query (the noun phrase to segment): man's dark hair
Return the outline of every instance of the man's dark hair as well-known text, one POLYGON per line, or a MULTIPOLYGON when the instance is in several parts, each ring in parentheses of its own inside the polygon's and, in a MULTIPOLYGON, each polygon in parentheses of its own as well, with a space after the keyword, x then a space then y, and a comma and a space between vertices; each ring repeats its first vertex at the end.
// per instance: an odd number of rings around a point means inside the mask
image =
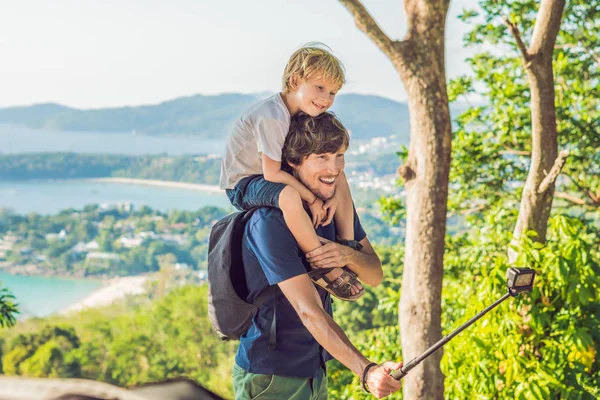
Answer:
POLYGON ((299 165, 303 162, 305 158, 312 154, 334 153, 348 148, 349 144, 349 135, 346 129, 336 116, 332 113, 326 112, 316 117, 312 117, 302 112, 292 118, 289 134, 287 135, 282 152, 282 169, 288 172, 292 171, 291 165, 299 165))

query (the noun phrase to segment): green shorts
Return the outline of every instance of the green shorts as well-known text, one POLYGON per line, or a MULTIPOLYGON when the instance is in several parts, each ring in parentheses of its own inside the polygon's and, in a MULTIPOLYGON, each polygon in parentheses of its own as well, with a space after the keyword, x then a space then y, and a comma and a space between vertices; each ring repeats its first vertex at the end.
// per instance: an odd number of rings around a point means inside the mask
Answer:
POLYGON ((317 378, 303 378, 274 375, 267 375, 250 373, 234 363, 232 374, 235 396, 235 400, 280 400, 284 399, 295 400, 327 400, 327 378, 322 368, 317 378))

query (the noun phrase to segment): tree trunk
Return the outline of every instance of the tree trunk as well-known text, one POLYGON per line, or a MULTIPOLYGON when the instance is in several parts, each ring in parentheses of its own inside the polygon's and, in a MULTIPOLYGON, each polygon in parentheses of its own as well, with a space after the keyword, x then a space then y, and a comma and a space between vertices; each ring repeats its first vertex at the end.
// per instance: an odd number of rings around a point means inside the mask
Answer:
MULTIPOLYGON (((451 138, 450 119, 444 70, 435 68, 444 59, 442 42, 441 52, 432 52, 430 46, 424 46, 418 59, 423 62, 418 68, 418 75, 406 77, 404 81, 408 92, 411 128, 409 157, 401 172, 406 184, 407 226, 404 267, 399 315, 403 354, 403 358, 406 362, 419 355, 441 338, 441 298, 446 220, 451 138)), ((405 399, 443 399, 443 376, 440 369, 442 351, 438 350, 407 376, 404 388, 405 399)))
MULTIPOLYGON (((449 172, 451 149, 451 125, 446 86, 444 58, 444 35, 449 0, 405 0, 405 7, 409 30, 404 41, 393 41, 384 33, 358 0, 340 0, 354 16, 357 26, 367 34, 390 59, 397 70, 407 91, 411 126, 409 157, 399 171, 406 184, 407 230, 405 248, 405 259, 399 315, 404 363, 417 356, 441 338, 441 297, 449 172)), ((443 399, 443 375, 440 368, 442 352, 438 351, 407 375, 404 384, 404 398, 412 400, 421 399, 443 399)))
MULTIPOLYGON (((552 63, 554 49, 566 0, 542 0, 529 49, 525 48, 516 25, 507 20, 508 25, 522 54, 524 66, 528 75, 531 95, 532 141, 531 163, 527 179, 524 187, 517 221, 513 234, 513 245, 518 244, 522 233, 530 229, 537 233, 536 241, 545 242, 547 225, 551 210, 554 193, 554 182, 564 163, 567 153, 562 153, 558 158, 558 148, 553 70, 552 63)), ((509 260, 512 264, 517 257, 516 251, 509 249, 509 260)))

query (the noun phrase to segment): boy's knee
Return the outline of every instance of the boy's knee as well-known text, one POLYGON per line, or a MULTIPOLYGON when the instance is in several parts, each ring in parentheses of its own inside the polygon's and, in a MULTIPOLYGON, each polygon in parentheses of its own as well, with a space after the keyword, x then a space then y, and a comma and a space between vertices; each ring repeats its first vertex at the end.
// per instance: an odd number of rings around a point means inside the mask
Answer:
POLYGON ((287 186, 280 192, 279 199, 279 208, 283 210, 294 209, 303 209, 302 200, 298 191, 291 186, 287 186))

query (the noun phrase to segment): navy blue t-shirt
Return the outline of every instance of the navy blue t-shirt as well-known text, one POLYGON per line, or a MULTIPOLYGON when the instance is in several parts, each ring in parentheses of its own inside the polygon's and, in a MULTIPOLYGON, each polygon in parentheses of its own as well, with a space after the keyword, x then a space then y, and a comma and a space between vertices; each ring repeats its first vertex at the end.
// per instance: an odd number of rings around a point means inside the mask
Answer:
MULTIPOLYGON (((235 361, 242 368, 252 373, 311 378, 315 378, 323 364, 332 358, 317 342, 303 324, 295 310, 282 292, 278 290, 273 298, 267 300, 259 309, 248 332, 241 337, 235 361), (277 302, 276 349, 268 350, 269 333, 273 317, 274 301, 277 302)), ((242 254, 246 279, 249 292, 246 301, 251 302, 266 288, 307 272, 310 268, 296 241, 286 225, 281 210, 274 208, 259 208, 252 216, 246 226, 243 239, 242 254)), ((326 226, 317 228, 317 235, 333 241, 336 237, 335 222, 326 226)), ((324 309, 332 316, 331 298, 327 291, 317 287, 324 309)), ((354 232, 355 240, 363 240, 366 236, 355 211, 354 232)))

